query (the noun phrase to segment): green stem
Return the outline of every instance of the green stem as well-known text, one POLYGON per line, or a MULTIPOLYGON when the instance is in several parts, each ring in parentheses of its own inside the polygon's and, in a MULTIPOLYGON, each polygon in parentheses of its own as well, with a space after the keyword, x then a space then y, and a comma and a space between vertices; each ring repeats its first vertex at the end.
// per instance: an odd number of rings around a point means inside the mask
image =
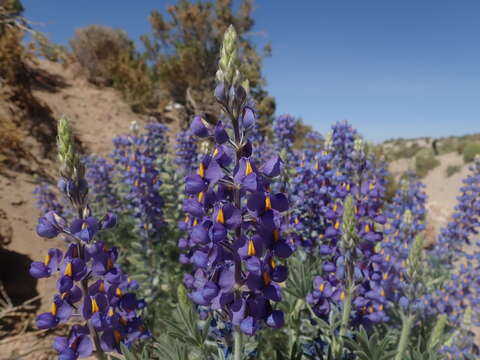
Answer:
POLYGON ((353 290, 352 286, 347 286, 345 290, 345 296, 343 309, 342 316, 339 333, 339 340, 337 350, 337 354, 336 358, 341 359, 343 352, 343 346, 344 341, 343 340, 346 335, 347 330, 349 323, 351 312, 351 306, 353 295, 353 290))
POLYGON ((415 319, 416 318, 412 315, 408 315, 403 318, 403 322, 401 334, 399 343, 397 349, 397 354, 395 358, 395 360, 402 360, 405 358, 404 355, 408 346, 410 333, 415 319))
POLYGON ((233 360, 241 360, 242 358, 242 335, 239 329, 237 327, 234 332, 234 354, 233 360))

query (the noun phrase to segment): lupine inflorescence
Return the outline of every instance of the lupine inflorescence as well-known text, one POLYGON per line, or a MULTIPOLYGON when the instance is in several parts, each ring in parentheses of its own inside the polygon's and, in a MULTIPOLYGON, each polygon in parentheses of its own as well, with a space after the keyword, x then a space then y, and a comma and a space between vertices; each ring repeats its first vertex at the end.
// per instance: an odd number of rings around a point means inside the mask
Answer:
POLYGON ((284 193, 271 193, 271 185, 274 178, 280 174, 282 163, 277 155, 258 167, 251 159, 251 145, 248 135, 255 124, 255 110, 247 99, 247 92, 238 82, 239 73, 236 69, 236 34, 231 27, 227 32, 222 50, 215 96, 231 124, 231 131, 220 121, 213 126, 199 116, 194 117, 191 128, 196 137, 213 139, 214 147, 212 153, 205 156, 198 165, 197 172, 186 177, 186 192, 190 197, 184 201, 185 220, 182 226, 188 228, 188 236, 180 241, 180 247, 188 251, 181 259, 193 266, 193 272, 185 275, 185 283, 190 292, 189 296, 193 302, 217 312, 237 329, 251 336, 264 324, 274 328, 281 327, 284 321, 283 313, 274 304, 282 299, 281 283, 287 279, 287 269, 280 260, 289 257, 292 252, 282 235, 282 213, 288 209, 288 202, 284 193))
POLYGON ((115 263, 118 257, 118 253, 116 247, 108 248, 101 242, 94 240, 98 232, 112 228, 116 222, 116 215, 109 213, 99 219, 92 215, 88 201, 89 186, 85 178, 85 169, 74 146, 72 131, 68 121, 61 118, 58 128, 58 145, 60 165, 59 189, 68 200, 76 216, 72 221, 68 222, 53 210, 48 212, 38 219, 37 234, 45 238, 63 237, 69 245, 65 252, 54 248, 50 249, 43 262, 32 262, 29 274, 37 278, 46 278, 58 274, 57 286, 58 294, 54 295, 50 311, 40 314, 36 321, 38 327, 42 329, 53 328, 72 319, 79 323, 72 325, 68 337, 57 337, 54 342, 54 348, 58 351, 60 359, 74 359, 91 355, 94 343, 97 355, 101 357, 104 352, 120 351, 120 343, 130 346, 135 340, 148 337, 149 333, 136 311, 146 305, 129 290, 135 290, 136 282, 130 280, 115 263))

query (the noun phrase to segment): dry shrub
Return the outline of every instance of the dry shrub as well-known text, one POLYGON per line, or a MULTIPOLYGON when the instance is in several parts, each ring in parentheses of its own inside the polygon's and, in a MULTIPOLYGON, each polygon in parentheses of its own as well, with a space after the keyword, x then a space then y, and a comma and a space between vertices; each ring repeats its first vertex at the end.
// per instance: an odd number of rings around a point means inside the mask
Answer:
POLYGON ((3 26, 0 30, 0 81, 3 81, 9 84, 14 84, 24 77, 24 72, 25 68, 24 63, 27 58, 29 58, 31 54, 29 50, 24 48, 21 42, 24 35, 22 31, 13 27, 7 26, 3 26))
POLYGON ((0 168, 8 164, 9 159, 14 159, 16 153, 23 151, 22 145, 24 141, 25 136, 22 130, 12 121, 6 118, 7 117, 0 116, 0 168))
POLYGON ((424 149, 417 154, 415 158, 415 169, 416 173, 419 178, 423 178, 432 170, 440 165, 440 161, 436 158, 431 150, 424 149))
POLYGON ((151 72, 145 60, 140 57, 133 51, 129 53, 124 53, 112 60, 111 69, 112 85, 115 89, 119 90, 126 101, 132 108, 136 112, 144 112, 148 109, 155 108, 158 103, 158 93, 156 93, 156 85, 151 72))
POLYGON ((74 37, 70 42, 73 52, 75 58, 84 70, 88 79, 93 83, 99 85, 113 85, 114 79, 112 68, 118 59, 122 54, 131 52, 133 46, 131 42, 124 31, 113 29, 109 27, 96 25, 91 25, 77 30, 74 37))
POLYGON ((97 85, 112 86, 121 92, 124 98, 132 107, 134 111, 141 112, 148 108, 156 107, 157 99, 154 89, 155 85, 152 74, 145 59, 136 52, 133 42, 129 40, 126 33, 122 31, 103 26, 92 25, 76 31, 75 37, 70 41, 73 51, 73 55, 85 73, 89 81, 97 85))

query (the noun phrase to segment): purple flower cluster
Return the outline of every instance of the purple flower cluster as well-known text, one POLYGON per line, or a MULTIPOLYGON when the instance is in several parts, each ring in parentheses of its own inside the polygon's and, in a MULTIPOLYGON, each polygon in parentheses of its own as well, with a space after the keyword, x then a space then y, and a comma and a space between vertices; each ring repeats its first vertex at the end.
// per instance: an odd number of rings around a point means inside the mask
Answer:
POLYGON ((290 115, 286 114, 277 117, 274 122, 273 127, 273 131, 275 139, 276 150, 280 152, 282 151, 289 155, 293 155, 293 145, 295 138, 295 129, 298 121, 290 115))
POLYGON ((388 218, 388 223, 385 232, 386 237, 384 241, 383 246, 387 254, 398 257, 402 261, 408 257, 410 247, 416 235, 425 230, 426 211, 425 207, 426 197, 424 190, 425 185, 417 180, 414 173, 409 172, 404 179, 401 180, 400 185, 387 209, 386 214, 388 218))
POLYGON ((255 111, 246 98, 245 90, 240 86, 233 86, 228 90, 221 82, 215 92, 218 101, 230 118, 233 125, 230 133, 220 120, 214 127, 198 116, 194 118, 190 129, 196 136, 213 140, 215 150, 200 161, 197 171, 186 177, 186 193, 188 197, 182 205, 187 216, 181 226, 189 232, 179 243, 180 248, 188 252, 180 257, 182 262, 192 264, 193 272, 185 275, 184 282, 190 292, 189 297, 195 303, 220 312, 245 334, 253 335, 263 322, 273 328, 281 327, 284 322, 283 312, 275 308, 275 303, 282 300, 281 283, 287 279, 287 268, 278 261, 289 257, 292 251, 282 234, 282 214, 289 208, 285 194, 271 192, 271 184, 274 178, 280 175, 282 162, 277 155, 258 167, 251 158, 252 148, 248 135, 255 123, 255 111))
MULTIPOLYGON (((386 223, 386 216, 382 213, 384 192, 383 179, 372 169, 373 163, 364 153, 358 151, 359 146, 355 142, 358 136, 355 130, 346 122, 334 124, 332 133, 326 138, 326 150, 315 158, 315 163, 308 166, 304 163, 305 172, 298 171, 306 180, 304 191, 308 191, 304 197, 312 204, 313 212, 320 218, 312 223, 318 238, 315 242, 323 259, 322 274, 314 279, 314 289, 306 298, 318 316, 327 317, 332 305, 335 305, 344 300, 346 288, 345 270, 352 258, 356 258, 353 269, 356 286, 355 295, 352 300, 352 314, 356 323, 368 324, 382 322, 388 319, 385 310, 388 292, 398 280, 390 276, 391 265, 384 255, 376 251, 383 238, 382 226, 386 223), (354 199, 357 239, 355 249, 347 252, 342 245, 342 238, 345 232, 342 222, 344 201, 349 194, 354 199), (363 153, 362 157, 357 155, 363 153)), ((301 217, 298 222, 306 222, 301 217)))
POLYGON ((49 211, 54 211, 59 214, 62 214, 64 209, 61 203, 58 201, 56 192, 52 189, 50 185, 46 183, 39 184, 41 185, 36 186, 33 193, 35 197, 36 201, 36 205, 40 210, 43 215, 49 211))
POLYGON ((470 244, 472 237, 478 235, 478 229, 480 226, 480 159, 477 159, 470 167, 471 174, 463 181, 464 185, 460 188, 460 194, 452 219, 444 229, 442 229, 432 253, 432 261, 441 266, 448 264, 452 264, 463 252, 463 248, 465 244, 470 244))
POLYGON ((108 162, 105 158, 98 156, 92 156, 84 157, 83 161, 86 168, 86 178, 89 184, 90 199, 93 204, 102 208, 100 209, 112 208, 116 208, 119 206, 118 201, 118 197, 115 191, 114 178, 114 166, 108 162))
POLYGON ((149 332, 144 328, 143 323, 136 311, 144 307, 144 302, 136 299, 136 295, 128 291, 136 288, 136 282, 130 280, 115 263, 118 257, 117 248, 107 248, 101 241, 94 241, 99 231, 111 229, 116 223, 116 216, 110 212, 100 219, 93 216, 87 201, 88 184, 84 177, 85 169, 75 150, 71 128, 67 120, 61 119, 59 123, 59 138, 58 142, 61 176, 59 182, 60 190, 70 203, 76 215, 72 221, 68 221, 54 211, 49 211, 39 218, 36 230, 38 235, 50 239, 61 235, 69 244, 65 253, 55 248, 49 249, 44 261, 36 261, 31 264, 30 273, 34 278, 48 278, 58 274, 57 287, 58 293, 54 295, 50 310, 37 316, 36 323, 40 329, 49 329, 73 319, 84 323, 74 325, 67 337, 56 337, 54 347, 59 353, 60 359, 75 359, 89 356, 93 349, 94 342, 97 353, 113 351, 120 351, 120 343, 130 346, 135 340, 149 337, 149 332))
POLYGON ((197 145, 196 140, 189 130, 179 132, 176 138, 176 151, 175 164, 183 169, 183 173, 187 174, 193 171, 197 165, 198 161, 197 145))
POLYGON ((75 219, 70 225, 53 211, 40 218, 37 227, 37 233, 44 238, 52 238, 62 234, 71 242, 64 255, 61 250, 53 248, 49 250, 43 262, 32 262, 29 274, 37 278, 48 278, 58 273, 57 288, 58 294, 54 295, 50 311, 38 315, 36 322, 38 328, 43 329, 53 328, 73 318, 78 321, 86 320, 87 326, 74 325, 68 337, 59 337, 55 339, 54 348, 65 358, 74 359, 87 356, 92 352, 91 336, 99 336, 99 342, 103 351, 120 351, 120 341, 129 347, 136 339, 148 337, 149 333, 143 326, 141 319, 137 316, 135 310, 143 308, 145 303, 136 299, 135 294, 127 292, 136 288, 136 282, 130 281, 115 262, 118 257, 117 248, 106 248, 103 243, 93 241, 95 234, 102 229, 109 229, 115 225, 115 216, 109 213, 101 221, 88 214, 88 209, 84 218, 75 219))
POLYGON ((128 209, 123 209, 126 211, 132 211, 138 222, 138 227, 143 239, 155 237, 157 232, 161 227, 163 223, 163 210, 164 202, 159 192, 161 185, 159 168, 158 164, 165 151, 166 145, 166 134, 167 128, 161 124, 147 124, 145 134, 140 134, 136 130, 132 136, 126 137, 118 137, 114 139, 114 144, 115 148, 112 155, 116 168, 123 183, 127 188, 127 193, 125 197, 128 202, 128 209))

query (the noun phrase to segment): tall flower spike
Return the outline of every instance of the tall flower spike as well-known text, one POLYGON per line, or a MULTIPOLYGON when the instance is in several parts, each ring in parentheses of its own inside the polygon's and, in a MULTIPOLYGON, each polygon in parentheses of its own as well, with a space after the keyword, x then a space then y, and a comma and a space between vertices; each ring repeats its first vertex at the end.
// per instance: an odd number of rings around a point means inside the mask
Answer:
POLYGON ((118 257, 117 249, 113 247, 109 249, 101 242, 94 239, 99 230, 109 229, 115 225, 116 219, 114 214, 108 213, 100 220, 92 215, 86 197, 88 185, 84 177, 84 168, 75 149, 71 127, 67 119, 60 119, 58 126, 58 143, 60 166, 60 188, 76 211, 76 218, 69 223, 53 211, 48 212, 40 218, 37 227, 37 234, 46 238, 53 238, 61 234, 69 243, 67 251, 64 253, 58 249, 50 249, 44 261, 34 261, 30 267, 30 274, 36 278, 46 278, 58 274, 57 288, 58 293, 54 295, 50 311, 38 315, 36 320, 37 328, 49 329, 66 322, 73 316, 79 321, 83 321, 83 325, 73 324, 68 337, 57 337, 54 342, 54 348, 59 354, 59 358, 72 360, 89 356, 92 352, 94 343, 96 355, 100 359, 104 359, 104 352, 121 351, 121 343, 128 347, 136 340, 149 337, 149 333, 143 326, 143 322, 136 311, 144 307, 144 301, 136 299, 136 295, 128 291, 135 289, 135 282, 130 282, 127 275, 115 263, 118 257))

